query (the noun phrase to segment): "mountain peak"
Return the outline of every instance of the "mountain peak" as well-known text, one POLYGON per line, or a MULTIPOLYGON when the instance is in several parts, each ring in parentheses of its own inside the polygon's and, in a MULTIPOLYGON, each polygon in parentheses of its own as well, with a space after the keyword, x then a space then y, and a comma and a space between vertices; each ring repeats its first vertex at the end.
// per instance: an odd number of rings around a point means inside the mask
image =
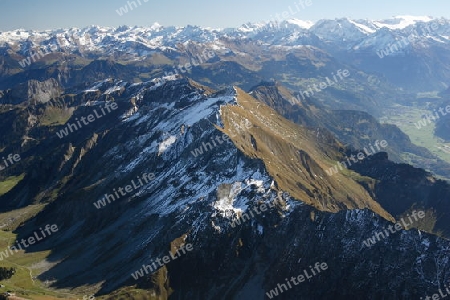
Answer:
POLYGON ((154 22, 152 26, 149 28, 153 30, 160 29, 164 28, 164 26, 163 26, 157 22, 154 22))
POLYGON ((302 20, 293 18, 291 19, 286 20, 287 23, 296 25, 302 28, 307 29, 311 28, 314 24, 314 22, 305 20, 302 20))
POLYGON ((415 24, 418 22, 429 22, 433 20, 434 20, 434 18, 427 16, 416 16, 404 15, 401 15, 397 16, 392 17, 394 18, 384 20, 376 21, 372 22, 375 24, 380 28, 382 27, 386 27, 393 30, 403 29, 407 27, 415 24))

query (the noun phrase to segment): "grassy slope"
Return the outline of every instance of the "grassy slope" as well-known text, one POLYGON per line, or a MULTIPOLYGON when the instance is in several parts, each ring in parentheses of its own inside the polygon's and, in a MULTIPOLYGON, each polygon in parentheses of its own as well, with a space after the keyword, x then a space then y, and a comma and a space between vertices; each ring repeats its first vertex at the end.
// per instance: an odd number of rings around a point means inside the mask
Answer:
POLYGON ((435 122, 428 125, 419 129, 414 125, 420 120, 421 120, 423 115, 430 114, 430 111, 414 107, 402 106, 398 106, 388 112, 388 116, 383 117, 381 121, 385 123, 389 123, 397 125, 400 129, 408 135, 413 143, 419 146, 425 147, 438 157, 450 163, 450 148, 446 150, 445 146, 450 147, 450 143, 443 143, 439 138, 434 136, 435 122))
POLYGON ((53 126, 64 125, 70 118, 71 117, 74 110, 73 108, 65 109, 58 108, 54 107, 47 107, 44 113, 40 118, 40 122, 42 126, 53 126))
MULTIPOLYGON (((20 251, 16 253, 12 255, 8 252, 8 258, 2 256, 0 262, 0 267, 12 267, 16 268, 16 273, 12 278, 0 282, 6 287, 0 289, 0 293, 4 292, 8 290, 16 292, 17 295, 28 299, 44 300, 63 299, 77 299, 76 295, 70 294, 66 294, 60 291, 55 292, 48 288, 45 284, 34 278, 41 272, 46 264, 41 262, 49 255, 50 251, 30 252, 20 251)), ((0 213, 0 252, 2 252, 15 243, 16 235, 10 231, 17 228, 25 221, 30 219, 43 209, 45 205, 31 205, 26 207, 5 213, 0 213)), ((19 182, 23 179, 24 175, 9 177, 4 181, 0 183, 0 193, 3 194, 10 190, 19 182)))
MULTIPOLYGON (((0 282, 6 287, 0 291, 5 291, 10 290, 15 292, 19 296, 29 299, 43 300, 60 299, 77 299, 77 295, 67 294, 60 291, 58 292, 51 291, 45 284, 34 278, 34 277, 38 275, 42 269, 42 264, 38 264, 49 255, 50 251, 46 251, 27 253, 20 251, 16 253, 13 251, 14 254, 5 259, 5 257, 0 263, 0 267, 12 267, 16 268, 16 274, 14 274, 12 278, 0 282)), ((15 241, 16 235, 10 232, 0 231, 0 251, 6 250, 8 246, 12 245, 15 241)))
POLYGON ((292 196, 323 211, 336 212, 343 209, 369 208, 388 220, 393 220, 392 216, 383 209, 377 202, 373 200, 359 184, 342 172, 329 177, 324 170, 332 167, 333 161, 338 159, 338 154, 335 148, 330 147, 316 138, 316 133, 295 124, 278 115, 274 110, 258 101, 238 88, 238 106, 226 106, 222 108, 222 117, 225 126, 224 132, 230 136, 237 134, 232 140, 239 149, 252 158, 258 158, 264 161, 266 168, 282 190, 289 192, 292 196), (247 118, 253 126, 247 131, 242 131, 236 126, 247 118))
POLYGON ((5 194, 9 191, 15 186, 24 178, 25 174, 23 174, 19 176, 11 176, 7 178, 4 181, 0 182, 0 195, 4 195, 5 194))

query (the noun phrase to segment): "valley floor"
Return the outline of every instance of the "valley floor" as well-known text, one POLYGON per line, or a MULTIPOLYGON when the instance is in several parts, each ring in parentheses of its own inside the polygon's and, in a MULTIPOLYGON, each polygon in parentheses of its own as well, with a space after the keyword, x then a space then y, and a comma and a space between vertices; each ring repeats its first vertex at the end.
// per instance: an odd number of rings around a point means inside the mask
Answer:
MULTIPOLYGON (((386 123, 393 124, 397 126, 410 137, 411 141, 418 146, 426 148, 432 153, 441 159, 449 163, 450 163, 450 143, 446 143, 441 139, 433 135, 436 123, 432 123, 418 129, 416 125, 421 120, 424 115, 431 114, 432 111, 419 107, 413 106, 405 106, 397 105, 386 110, 385 116, 379 119, 381 123, 386 123)), ((417 159, 405 154, 405 160, 411 162, 411 159, 417 159)))

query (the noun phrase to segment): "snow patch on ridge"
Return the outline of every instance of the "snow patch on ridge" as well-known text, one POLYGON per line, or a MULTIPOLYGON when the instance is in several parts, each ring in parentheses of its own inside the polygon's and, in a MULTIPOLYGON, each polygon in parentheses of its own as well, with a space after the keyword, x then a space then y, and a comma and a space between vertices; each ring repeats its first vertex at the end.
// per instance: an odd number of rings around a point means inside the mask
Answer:
POLYGON ((167 150, 170 146, 176 142, 176 136, 171 135, 170 137, 165 140, 161 143, 159 145, 159 149, 158 153, 159 155, 167 150))
POLYGON ((432 18, 427 16, 412 16, 404 15, 402 16, 396 16, 392 19, 378 21, 374 21, 373 24, 380 28, 383 27, 390 28, 388 29, 394 30, 403 29, 407 27, 415 24, 418 22, 429 22, 435 19, 432 18))
POLYGON ((216 201, 213 205, 214 208, 218 210, 220 214, 227 215, 228 210, 229 211, 234 211, 235 213, 240 212, 247 209, 248 206, 243 203, 240 201, 236 201, 239 194, 243 189, 242 188, 242 183, 240 182, 235 182, 230 189, 229 195, 221 198, 216 201), (233 206, 236 202, 237 206, 233 206))
POLYGON ((367 26, 356 22, 352 20, 348 19, 349 22, 354 25, 360 29, 365 33, 372 34, 370 33, 375 33, 376 31, 376 30, 371 28, 367 26))
POLYGON ((302 28, 307 29, 311 28, 314 24, 314 22, 310 21, 306 21, 298 19, 293 18, 291 19, 286 20, 287 23, 296 25, 302 28))

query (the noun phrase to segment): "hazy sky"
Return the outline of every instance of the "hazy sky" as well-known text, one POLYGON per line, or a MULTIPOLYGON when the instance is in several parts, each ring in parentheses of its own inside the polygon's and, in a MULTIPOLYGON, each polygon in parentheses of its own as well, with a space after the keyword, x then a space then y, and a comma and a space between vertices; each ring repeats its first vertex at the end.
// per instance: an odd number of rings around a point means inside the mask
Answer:
POLYGON ((298 19, 315 21, 324 18, 337 18, 341 17, 378 19, 382 19, 397 15, 405 15, 443 17, 450 18, 450 0, 309 0, 311 5, 307 5, 307 0, 205 0, 192 0, 188 1, 178 0, 74 0, 0 0, 0 31, 22 28, 43 30, 56 28, 83 27, 93 24, 103 26, 138 25, 147 26, 157 22, 165 26, 171 25, 184 26, 188 24, 214 28, 235 27, 247 22, 267 21, 284 11, 292 11, 287 15, 298 19), (129 11, 121 16, 115 11, 126 5, 129 11), (133 6, 132 11, 127 1, 133 6), (137 7, 130 3, 134 1, 137 7))

